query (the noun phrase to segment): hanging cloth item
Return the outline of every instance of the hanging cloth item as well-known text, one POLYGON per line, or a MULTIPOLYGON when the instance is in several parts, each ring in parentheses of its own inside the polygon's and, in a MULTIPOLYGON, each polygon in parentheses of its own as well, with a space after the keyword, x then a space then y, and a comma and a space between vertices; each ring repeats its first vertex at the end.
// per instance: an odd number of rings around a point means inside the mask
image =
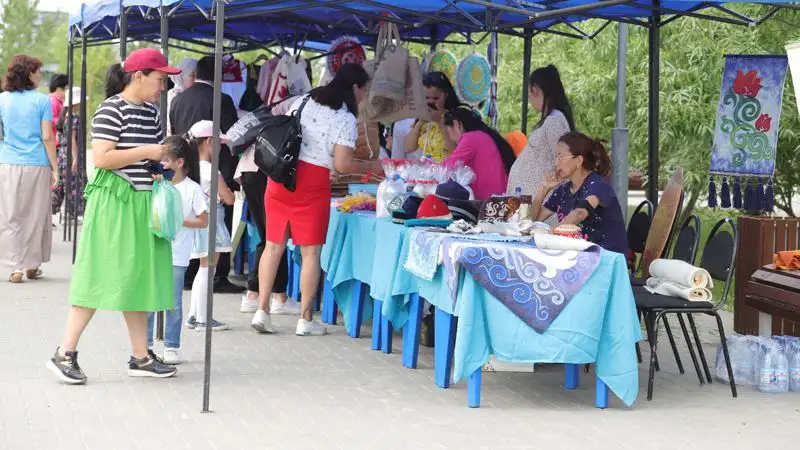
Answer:
POLYGON ((271 76, 271 80, 269 92, 265 103, 270 104, 276 103, 284 99, 289 97, 289 83, 288 83, 290 55, 286 54, 279 59, 276 67, 271 76))
POLYGON ((429 55, 424 65, 426 74, 433 72, 441 72, 445 74, 451 82, 455 79, 458 63, 457 59, 453 53, 446 49, 438 50, 429 55))
POLYGON ((260 72, 257 87, 258 93, 264 103, 267 103, 270 88, 271 84, 272 76, 279 62, 280 58, 276 57, 271 59, 262 66, 260 72))
POLYGON ((458 65, 455 80, 458 97, 465 103, 474 107, 480 105, 484 102, 489 99, 491 86, 492 76, 491 68, 488 58, 475 53, 468 56, 458 65))
POLYGON ((326 60, 326 66, 327 72, 332 76, 336 74, 341 66, 345 64, 352 63, 363 65, 367 58, 364 48, 356 38, 348 36, 343 36, 332 42, 328 50, 328 54, 326 60))
POLYGON ((712 147, 709 188, 709 206, 713 207, 720 203, 724 206, 737 205, 737 194, 741 189, 739 182, 741 177, 745 195, 742 203, 745 210, 771 212, 774 202, 772 189, 765 190, 765 185, 771 186, 775 170, 778 130, 786 72, 788 61, 786 55, 726 55, 720 99, 712 147), (729 189, 727 181, 734 179, 734 202, 728 201, 729 189), (718 203, 716 183, 723 180, 722 199, 718 203))
POLYGON ((241 63, 231 55, 224 55, 222 63, 222 83, 242 83, 244 80, 241 68, 241 63))

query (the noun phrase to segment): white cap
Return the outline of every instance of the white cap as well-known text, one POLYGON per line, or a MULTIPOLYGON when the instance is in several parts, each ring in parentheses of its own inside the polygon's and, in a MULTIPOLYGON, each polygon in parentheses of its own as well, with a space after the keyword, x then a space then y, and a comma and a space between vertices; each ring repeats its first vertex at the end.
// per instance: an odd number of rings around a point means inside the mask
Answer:
POLYGON ((72 103, 70 103, 70 93, 68 90, 65 95, 64 107, 68 107, 81 104, 81 88, 77 87, 72 87, 72 103))
MULTIPOLYGON (((213 133, 213 122, 209 120, 203 120, 194 124, 189 130, 188 135, 191 138, 207 138, 212 137, 213 133)), ((229 138, 224 134, 220 133, 221 144, 226 144, 229 142, 229 138)))

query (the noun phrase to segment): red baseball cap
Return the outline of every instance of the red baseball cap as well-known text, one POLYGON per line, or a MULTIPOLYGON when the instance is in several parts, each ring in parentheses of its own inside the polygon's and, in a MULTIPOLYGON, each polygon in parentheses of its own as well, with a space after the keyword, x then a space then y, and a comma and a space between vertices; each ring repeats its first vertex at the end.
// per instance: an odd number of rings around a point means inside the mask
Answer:
POLYGON ((146 70, 154 70, 171 75, 181 74, 182 70, 178 68, 170 66, 167 60, 159 50, 151 48, 144 48, 135 51, 128 55, 123 64, 123 70, 127 73, 131 73, 146 70))

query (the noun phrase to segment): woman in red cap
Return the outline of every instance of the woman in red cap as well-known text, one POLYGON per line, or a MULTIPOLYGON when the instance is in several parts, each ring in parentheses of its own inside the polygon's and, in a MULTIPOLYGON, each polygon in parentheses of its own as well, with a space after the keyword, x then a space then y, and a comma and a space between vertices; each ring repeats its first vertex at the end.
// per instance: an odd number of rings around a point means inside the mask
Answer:
POLYGON ((83 229, 75 262, 69 297, 71 305, 63 341, 47 364, 48 368, 63 381, 69 384, 84 384, 87 378, 78 364, 77 345, 81 335, 97 309, 123 312, 132 346, 132 354, 128 363, 128 374, 135 377, 172 377, 177 369, 164 363, 147 348, 147 313, 172 309, 174 303, 171 248, 170 242, 154 235, 149 229, 154 172, 152 163, 160 161, 164 150, 164 138, 157 107, 153 105, 164 88, 166 76, 180 73, 180 69, 170 67, 162 54, 156 49, 141 49, 130 54, 123 64, 112 64, 106 75, 106 99, 96 111, 92 124, 92 156, 96 170, 94 180, 85 188, 86 202, 83 229))

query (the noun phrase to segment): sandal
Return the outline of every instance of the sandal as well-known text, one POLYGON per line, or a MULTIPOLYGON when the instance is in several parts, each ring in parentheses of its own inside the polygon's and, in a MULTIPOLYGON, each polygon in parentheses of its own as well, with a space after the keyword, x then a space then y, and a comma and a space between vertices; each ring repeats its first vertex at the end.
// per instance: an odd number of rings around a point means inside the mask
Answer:
POLYGON ((38 268, 36 269, 29 269, 25 270, 25 274, 28 279, 30 280, 34 280, 40 278, 43 274, 42 270, 38 268))
POLYGON ((11 283, 18 284, 23 282, 23 272, 21 271, 16 270, 11 273, 11 274, 9 278, 9 282, 11 283))

